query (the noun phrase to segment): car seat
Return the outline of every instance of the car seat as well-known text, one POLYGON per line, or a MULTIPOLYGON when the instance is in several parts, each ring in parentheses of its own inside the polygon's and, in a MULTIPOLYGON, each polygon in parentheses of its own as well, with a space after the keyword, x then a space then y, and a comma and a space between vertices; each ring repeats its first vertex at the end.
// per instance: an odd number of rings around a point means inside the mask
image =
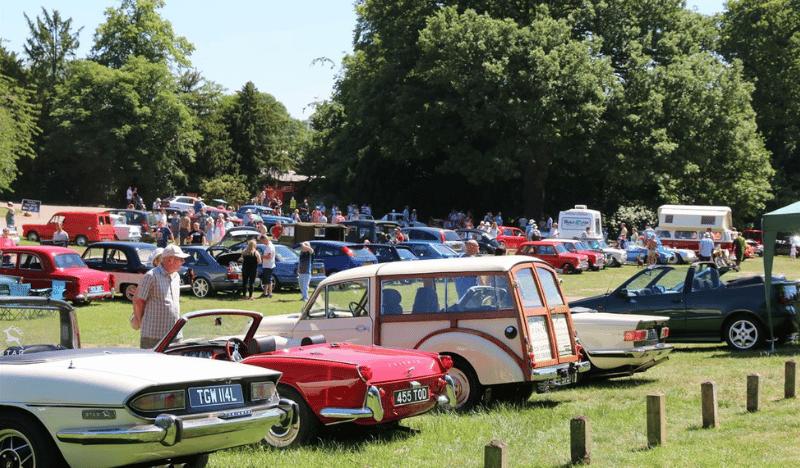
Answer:
POLYGON ((382 292, 382 308, 381 315, 399 315, 403 313, 403 309, 400 303, 402 298, 401 294, 396 289, 384 289, 382 292))
POLYGON ((416 293, 414 303, 412 309, 412 313, 435 313, 439 311, 438 297, 436 291, 432 288, 426 286, 418 289, 416 293))

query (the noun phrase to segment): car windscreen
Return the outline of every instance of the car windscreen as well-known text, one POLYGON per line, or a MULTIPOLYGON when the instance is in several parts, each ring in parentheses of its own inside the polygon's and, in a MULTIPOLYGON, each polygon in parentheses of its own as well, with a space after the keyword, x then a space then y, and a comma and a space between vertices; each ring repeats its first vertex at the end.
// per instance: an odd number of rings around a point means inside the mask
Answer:
POLYGON ((361 258, 369 258, 374 257, 373 253, 365 246, 349 246, 349 248, 352 253, 354 257, 361 258))
POLYGON ((555 250, 559 253, 561 254, 568 253, 568 251, 564 244, 554 244, 555 250))
POLYGON ((455 231, 449 230, 443 230, 443 236, 445 241, 460 241, 462 240, 455 231))
POLYGON ((573 244, 568 242, 563 244, 562 244, 566 250, 566 251, 574 253, 577 252, 576 246, 573 244))
POLYGON ((442 244, 431 244, 431 247, 439 253, 444 256, 456 256, 458 255, 454 250, 447 246, 442 244))
POLYGON ((299 256, 291 249, 283 245, 273 244, 275 248, 275 253, 276 261, 285 262, 294 262, 299 261, 299 256))
POLYGON ((86 265, 81 258, 77 253, 65 253, 54 256, 54 262, 57 268, 65 269, 72 268, 86 267, 86 265))
POLYGON ((228 338, 233 336, 240 337, 245 334, 250 328, 252 321, 251 317, 243 315, 234 315, 220 314, 190 318, 181 330, 182 336, 180 343, 199 343, 211 341, 225 343, 228 338))

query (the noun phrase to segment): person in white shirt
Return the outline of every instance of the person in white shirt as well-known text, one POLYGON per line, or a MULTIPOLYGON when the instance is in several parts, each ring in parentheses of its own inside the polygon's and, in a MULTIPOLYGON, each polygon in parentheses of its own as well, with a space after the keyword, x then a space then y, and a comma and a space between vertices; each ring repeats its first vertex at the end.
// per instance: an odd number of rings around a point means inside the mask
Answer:
POLYGON ((702 261, 710 261, 712 257, 714 247, 714 243, 709 232, 703 233, 703 237, 699 243, 699 259, 702 261))
POLYGON ((271 299, 273 286, 272 279, 272 272, 276 265, 275 252, 275 248, 268 235, 263 234, 259 236, 260 243, 265 246, 261 257, 262 263, 261 284, 263 288, 263 292, 261 298, 266 297, 271 299))

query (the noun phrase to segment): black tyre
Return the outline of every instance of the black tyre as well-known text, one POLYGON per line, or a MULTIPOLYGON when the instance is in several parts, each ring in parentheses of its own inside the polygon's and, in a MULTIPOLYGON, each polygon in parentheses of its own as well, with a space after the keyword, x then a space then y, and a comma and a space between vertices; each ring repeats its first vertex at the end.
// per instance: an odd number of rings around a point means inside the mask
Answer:
POLYGON ((209 454, 199 454, 191 456, 181 457, 178 459, 171 460, 172 464, 169 466, 177 465, 181 465, 185 468, 204 468, 208 465, 209 459, 209 454))
POLYGON ((725 338, 728 345, 731 349, 742 351, 752 350, 764 343, 765 337, 763 326, 759 322, 752 318, 744 316, 739 316, 727 321, 724 328, 725 338))
POLYGON ((76 236, 75 241, 77 246, 83 247, 87 246, 89 242, 88 241, 87 237, 80 235, 81 236, 76 236))
POLYGON ((494 386, 492 389, 492 400, 505 401, 513 403, 526 403, 535 389, 535 385, 528 383, 519 383, 517 384, 507 384, 494 386))
POLYGON ((467 361, 462 358, 453 356, 453 367, 447 372, 453 380, 455 385, 456 405, 453 409, 460 412, 465 412, 470 410, 481 400, 483 393, 483 387, 480 383, 473 368, 467 361))
POLYGON ((39 242, 40 238, 37 232, 33 231, 30 231, 27 235, 26 237, 28 241, 35 242, 39 242))
POLYGON ((304 445, 316 439, 318 431, 322 425, 318 418, 312 411, 301 395, 294 389, 285 385, 279 385, 278 390, 281 397, 295 401, 298 406, 298 421, 296 424, 286 427, 276 425, 272 427, 263 439, 266 444, 276 448, 281 448, 294 445, 304 445))
POLYGON ((212 291, 212 287, 210 282, 206 278, 202 277, 196 277, 192 282, 192 292, 195 297, 199 298, 203 298, 209 295, 212 291))
POLYGON ((0 466, 7 467, 33 468, 42 467, 68 468, 64 460, 50 435, 37 424, 30 419, 18 414, 0 414, 0 466))
POLYGON ((127 300, 132 301, 135 297, 137 289, 137 285, 133 284, 127 284, 122 286, 122 293, 127 300))
POLYGON ((275 292, 279 291, 282 287, 282 286, 278 279, 276 275, 272 274, 272 291, 275 292))
POLYGON ((566 274, 572 274, 576 272, 576 268, 571 264, 569 263, 565 263, 563 267, 563 272, 566 274))

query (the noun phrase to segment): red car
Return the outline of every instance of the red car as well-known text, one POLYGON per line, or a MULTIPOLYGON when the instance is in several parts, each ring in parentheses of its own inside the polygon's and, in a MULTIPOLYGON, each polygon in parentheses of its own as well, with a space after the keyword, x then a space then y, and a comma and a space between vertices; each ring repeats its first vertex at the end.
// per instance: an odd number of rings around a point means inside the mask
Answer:
POLYGON ((564 273, 579 273, 589 268, 588 256, 569 252, 563 244, 550 241, 530 241, 520 245, 516 253, 519 255, 526 255, 535 257, 545 261, 554 268, 564 273))
POLYGON ((589 268, 592 270, 597 271, 605 267, 605 253, 588 250, 585 249, 581 242, 577 240, 561 239, 550 239, 542 241, 544 242, 559 243, 564 245, 567 250, 572 253, 581 254, 587 256, 589 264, 589 268))
POLYGON ((527 240, 525 234, 521 229, 513 227, 502 226, 498 227, 500 231, 496 238, 501 247, 502 247, 506 250, 516 250, 520 244, 527 240))
POLYGON ((2 251, 2 264, 0 268, 0 274, 23 277, 22 283, 31 284, 31 289, 40 289, 51 288, 54 281, 65 281, 64 299, 78 303, 87 303, 92 300, 99 299, 111 298, 114 291, 113 276, 108 273, 88 268, 76 251, 68 248, 52 246, 19 246, 11 248, 7 248, 2 251))
POLYGON ((260 313, 240 310, 209 310, 186 313, 157 346, 154 351, 168 354, 235 361, 283 372, 278 389, 280 396, 295 401, 299 407, 297 422, 286 427, 273 426, 264 438, 270 445, 281 447, 313 441, 321 428, 327 425, 349 422, 361 425, 374 425, 391 422, 425 413, 440 405, 455 406, 454 382, 446 373, 453 365, 451 357, 421 351, 337 343, 326 343, 321 335, 304 338, 300 347, 286 349, 288 339, 278 336, 254 336, 263 317, 260 313))

